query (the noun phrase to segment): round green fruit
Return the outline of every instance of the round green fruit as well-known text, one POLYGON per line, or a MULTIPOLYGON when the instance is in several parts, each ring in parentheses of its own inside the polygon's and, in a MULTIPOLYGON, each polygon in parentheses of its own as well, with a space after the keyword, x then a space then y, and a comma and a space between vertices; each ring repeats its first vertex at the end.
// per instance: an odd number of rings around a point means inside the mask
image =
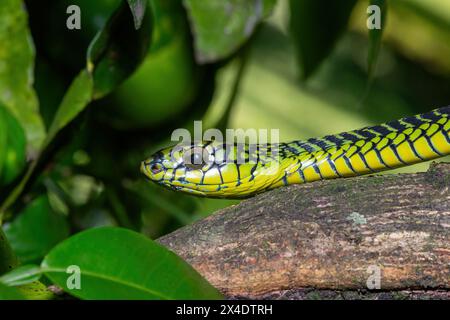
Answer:
POLYGON ((115 122, 127 127, 139 128, 157 125, 180 113, 186 107, 193 102, 197 95, 199 84, 199 68, 195 63, 188 44, 182 39, 178 39, 168 45, 150 53, 134 75, 118 88, 115 95, 114 114, 115 122))
POLYGON ((179 115, 183 111, 192 104, 198 95, 203 68, 196 64, 192 48, 188 22, 181 0, 151 0, 149 3, 154 19, 151 48, 146 58, 134 74, 119 87, 108 102, 107 111, 107 120, 116 127, 131 129, 149 128, 160 125, 179 115))

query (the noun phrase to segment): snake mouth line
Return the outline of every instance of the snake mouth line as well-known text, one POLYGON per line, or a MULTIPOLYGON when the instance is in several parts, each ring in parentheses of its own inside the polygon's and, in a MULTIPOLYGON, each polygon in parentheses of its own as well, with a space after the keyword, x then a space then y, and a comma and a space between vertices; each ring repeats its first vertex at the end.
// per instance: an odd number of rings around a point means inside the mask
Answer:
POLYGON ((183 189, 182 187, 178 186, 163 184, 166 186, 170 189, 174 191, 179 191, 183 189))
POLYGON ((206 196, 206 194, 200 190, 198 190, 194 188, 178 186, 173 185, 164 181, 153 181, 165 188, 172 191, 179 192, 179 191, 186 192, 192 194, 194 194, 200 196, 206 196))

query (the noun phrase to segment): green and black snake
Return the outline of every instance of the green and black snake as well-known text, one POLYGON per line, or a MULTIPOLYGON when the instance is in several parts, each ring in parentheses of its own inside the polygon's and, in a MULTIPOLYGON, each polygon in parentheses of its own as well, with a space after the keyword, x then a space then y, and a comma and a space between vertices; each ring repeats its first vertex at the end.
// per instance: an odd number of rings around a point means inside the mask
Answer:
POLYGON ((279 144, 251 145, 226 144, 220 141, 199 141, 160 150, 141 164, 141 171, 151 180, 170 189, 200 196, 220 198, 243 198, 281 186, 310 182, 316 180, 355 176, 372 173, 434 159, 450 154, 450 106, 422 114, 339 134, 279 144))

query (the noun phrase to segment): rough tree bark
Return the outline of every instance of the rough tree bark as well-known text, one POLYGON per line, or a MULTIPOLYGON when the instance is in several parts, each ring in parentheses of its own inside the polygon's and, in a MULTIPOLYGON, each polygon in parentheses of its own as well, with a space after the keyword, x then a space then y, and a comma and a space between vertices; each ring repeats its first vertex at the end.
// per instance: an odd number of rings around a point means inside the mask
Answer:
POLYGON ((228 297, 261 298, 365 298, 399 298, 450 298, 450 164, 435 164, 426 173, 372 176, 324 181, 281 188, 262 194, 220 211, 207 218, 162 237, 159 241, 182 257, 228 297), (380 273, 381 291, 367 291, 367 281, 376 286, 378 269, 380 273))

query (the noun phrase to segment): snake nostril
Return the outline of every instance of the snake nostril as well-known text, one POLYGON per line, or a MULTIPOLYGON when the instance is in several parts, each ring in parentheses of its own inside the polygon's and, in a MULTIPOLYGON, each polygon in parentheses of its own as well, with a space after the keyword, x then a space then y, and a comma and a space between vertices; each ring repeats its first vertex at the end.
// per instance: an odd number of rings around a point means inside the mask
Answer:
POLYGON ((163 170, 163 168, 162 164, 158 163, 154 163, 150 165, 150 170, 152 173, 153 174, 157 174, 163 170))

